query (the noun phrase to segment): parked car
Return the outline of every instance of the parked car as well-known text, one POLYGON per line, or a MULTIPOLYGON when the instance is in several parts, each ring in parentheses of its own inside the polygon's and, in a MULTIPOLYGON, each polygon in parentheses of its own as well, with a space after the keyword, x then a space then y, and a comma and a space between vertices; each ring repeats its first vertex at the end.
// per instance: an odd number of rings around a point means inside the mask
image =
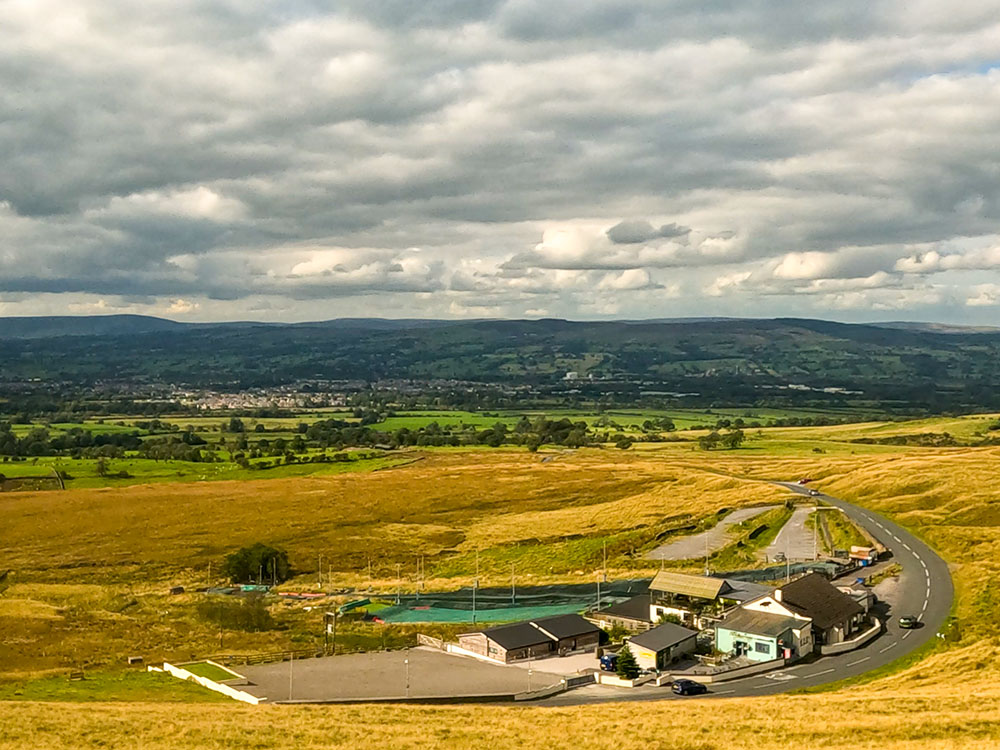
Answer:
POLYGON ((692 680, 684 679, 679 679, 672 682, 672 691, 676 694, 685 696, 690 695, 697 695, 707 693, 707 688, 704 684, 696 682, 692 680))
POLYGON ((810 489, 808 493, 811 496, 816 496, 821 495, 819 491, 815 489, 810 489))
POLYGON ((603 671, 611 672, 615 672, 617 668, 618 655, 614 653, 605 653, 599 658, 600 666, 603 671))
POLYGON ((898 618, 898 624, 901 629, 914 629, 919 627, 920 623, 917 617, 912 615, 903 615, 898 618))
POLYGON ((798 482, 799 485, 805 485, 812 481, 814 481, 810 478, 801 478, 798 482))

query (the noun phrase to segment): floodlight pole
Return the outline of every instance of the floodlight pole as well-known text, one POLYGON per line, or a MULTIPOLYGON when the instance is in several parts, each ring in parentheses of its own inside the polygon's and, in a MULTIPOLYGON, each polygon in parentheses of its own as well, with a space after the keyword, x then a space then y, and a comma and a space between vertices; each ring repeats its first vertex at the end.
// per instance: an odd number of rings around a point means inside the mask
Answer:
POLYGON ((291 702, 293 693, 293 673, 294 655, 294 651, 290 651, 290 655, 289 666, 290 664, 289 673, 289 694, 288 698, 291 702))
POLYGON ((479 584, 479 550, 477 547, 476 554, 476 575, 473 583, 472 600, 472 621, 475 626, 477 619, 477 592, 479 584))
POLYGON ((322 556, 321 552, 318 556, 318 565, 317 569, 318 573, 318 584, 321 589, 323 585, 322 568, 322 556))
POLYGON ((512 605, 516 604, 515 576, 515 572, 514 562, 511 565, 511 601, 512 605))
POLYGON ((410 685, 409 666, 409 662, 408 658, 404 659, 405 673, 405 689, 407 699, 410 695, 410 685))
POLYGON ((396 604, 399 605, 400 604, 401 584, 401 564, 397 562, 396 566, 397 570, 397 587, 396 604))

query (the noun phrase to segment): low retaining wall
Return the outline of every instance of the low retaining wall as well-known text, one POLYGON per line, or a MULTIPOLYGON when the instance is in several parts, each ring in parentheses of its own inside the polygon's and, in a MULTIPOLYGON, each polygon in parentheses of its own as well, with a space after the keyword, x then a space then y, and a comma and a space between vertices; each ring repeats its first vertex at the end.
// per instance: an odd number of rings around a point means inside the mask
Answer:
POLYGON ((686 679, 705 684, 717 683, 770 671, 782 667, 787 663, 784 659, 777 659, 764 662, 761 662, 730 670, 722 671, 712 674, 686 673, 682 672, 669 674, 658 679, 656 684, 661 685, 668 681, 676 679, 686 679))
POLYGON ((564 679, 557 683, 536 690, 519 693, 514 696, 514 701, 526 701, 543 699, 555 695, 559 694, 568 690, 567 681, 564 679))
POLYGON ((632 680, 624 679, 614 674, 599 672, 594 675, 598 684, 632 688, 657 680, 656 675, 644 675, 632 680))
MULTIPOLYGON (((192 673, 185 669, 164 662, 162 668, 151 666, 147 667, 147 671, 155 671, 166 672, 179 679, 193 681, 206 688, 222 694, 239 701, 256 705, 265 700, 229 686, 192 673)), ((240 676, 234 675, 234 679, 240 676)))
POLYGON ((853 639, 835 644, 825 645, 820 646, 820 653, 825 656, 844 653, 855 649, 865 645, 881 633, 883 625, 879 618, 874 618, 875 622, 869 629, 853 639))

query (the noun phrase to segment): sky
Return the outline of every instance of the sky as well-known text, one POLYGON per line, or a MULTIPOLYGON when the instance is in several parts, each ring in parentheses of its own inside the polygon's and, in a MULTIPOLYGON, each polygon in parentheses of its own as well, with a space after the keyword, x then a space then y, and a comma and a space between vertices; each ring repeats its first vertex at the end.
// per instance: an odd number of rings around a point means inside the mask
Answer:
POLYGON ((612 0, 292 0, 249 2, 242 0, 0 0, 0 315, 142 313, 184 320, 314 320, 341 317, 562 317, 579 319, 735 316, 996 323, 1000 312, 1000 4, 994 1, 612 0))

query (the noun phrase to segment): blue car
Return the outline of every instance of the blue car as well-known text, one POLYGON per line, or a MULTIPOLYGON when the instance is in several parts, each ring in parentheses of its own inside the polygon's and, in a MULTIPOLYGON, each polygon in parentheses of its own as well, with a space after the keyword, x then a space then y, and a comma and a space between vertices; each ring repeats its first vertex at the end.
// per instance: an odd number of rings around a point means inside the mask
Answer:
POLYGON ((684 696, 704 694, 707 693, 707 688, 704 684, 696 682, 692 680, 684 679, 674 680, 671 686, 673 693, 684 696))
POLYGON ((600 657, 600 666, 603 671, 614 672, 617 670, 617 662, 618 658, 617 654, 607 653, 600 657))

